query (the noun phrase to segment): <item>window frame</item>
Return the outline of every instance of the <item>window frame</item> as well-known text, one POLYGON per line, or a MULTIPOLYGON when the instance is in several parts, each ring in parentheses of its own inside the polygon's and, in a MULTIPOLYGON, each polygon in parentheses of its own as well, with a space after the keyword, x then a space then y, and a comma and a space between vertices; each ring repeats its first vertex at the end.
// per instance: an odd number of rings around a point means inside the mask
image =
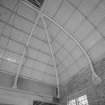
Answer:
POLYGON ((88 103, 88 99, 86 94, 81 96, 68 101, 67 105, 90 105, 88 103), (74 100, 74 104, 73 102, 74 100))

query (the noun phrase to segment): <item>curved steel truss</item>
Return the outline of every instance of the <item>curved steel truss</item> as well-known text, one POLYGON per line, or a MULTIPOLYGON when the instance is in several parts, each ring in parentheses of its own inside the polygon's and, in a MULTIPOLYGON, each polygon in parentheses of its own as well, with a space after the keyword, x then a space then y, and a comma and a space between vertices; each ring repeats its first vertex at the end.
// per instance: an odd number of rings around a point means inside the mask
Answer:
POLYGON ((45 32, 47 36, 47 41, 48 39, 49 46, 53 61, 54 65, 54 67, 56 75, 57 86, 58 92, 58 98, 60 95, 60 91, 59 93, 60 87, 60 83, 59 79, 58 72, 56 65, 56 60, 54 55, 54 51, 52 46, 50 42, 49 34, 47 29, 47 25, 45 21, 45 17, 46 18, 49 20, 61 29, 65 34, 66 36, 67 34, 68 38, 71 38, 78 46, 86 57, 89 63, 91 70, 92 75, 92 79, 95 83, 95 79, 96 80, 100 82, 101 80, 97 75, 94 70, 94 65, 93 67, 92 61, 88 53, 82 45, 73 35, 73 33, 70 33, 66 30, 65 30, 63 26, 62 26, 50 17, 43 13, 42 10, 43 12, 43 7, 45 6, 46 2, 44 2, 44 5, 43 5, 41 10, 39 10, 33 7, 29 4, 24 1, 21 1, 29 7, 38 12, 38 16, 37 19, 36 19, 33 27, 27 41, 26 46, 23 53, 20 64, 19 63, 18 69, 15 80, 13 88, 14 87, 18 86, 17 85, 17 82, 19 75, 21 71, 21 68, 23 64, 24 58, 26 51, 26 49, 29 44, 30 40, 32 36, 33 31, 35 28, 37 24, 39 19, 42 18, 43 24, 44 24, 45 32))

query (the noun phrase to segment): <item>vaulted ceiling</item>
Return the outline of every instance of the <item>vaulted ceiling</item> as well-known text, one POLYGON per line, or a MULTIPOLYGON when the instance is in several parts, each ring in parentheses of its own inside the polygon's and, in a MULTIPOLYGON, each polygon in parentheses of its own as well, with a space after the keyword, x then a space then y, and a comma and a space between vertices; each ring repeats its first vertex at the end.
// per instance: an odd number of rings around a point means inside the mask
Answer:
POLYGON ((29 1, 25 0, 1 0, 0 3, 0 72, 6 72, 15 75, 16 73, 15 84, 19 76, 23 76, 23 77, 34 81, 38 81, 52 86, 60 85, 64 85, 68 83, 71 78, 85 68, 90 67, 92 72, 94 72, 94 68, 92 64, 101 59, 105 56, 105 38, 104 40, 105 34, 105 0, 46 0, 43 4, 41 9, 35 8, 29 1))

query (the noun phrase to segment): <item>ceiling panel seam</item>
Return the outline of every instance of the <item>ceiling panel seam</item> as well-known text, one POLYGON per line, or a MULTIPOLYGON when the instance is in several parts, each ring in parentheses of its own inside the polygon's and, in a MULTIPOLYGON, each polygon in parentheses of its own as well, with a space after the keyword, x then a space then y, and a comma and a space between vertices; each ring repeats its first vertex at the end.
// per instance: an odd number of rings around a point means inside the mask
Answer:
POLYGON ((31 69, 33 71, 41 72, 47 75, 49 75, 54 77, 56 76, 50 73, 46 72, 45 72, 41 70, 34 68, 27 66, 24 65, 24 67, 31 69))
MULTIPOLYGON (((32 21, 28 19, 23 16, 22 16, 10 9, 0 4, 0 7, 2 7, 6 9, 20 17, 33 24, 35 23, 33 22, 32 21)), ((27 34, 28 35, 30 34, 28 33, 14 26, 12 27, 18 30, 19 29, 19 31, 21 31, 27 34)), ((47 44, 47 42, 46 41, 39 38, 35 36, 32 36, 35 38, 42 41, 47 44)), ((0 21, 6 24, 11 26, 12 25, 0 19, 0 21)), ((43 30, 38 24, 36 25, 43 30)))
MULTIPOLYGON (((1 34, 1 37, 3 37, 7 38, 12 41, 14 41, 19 44, 25 46, 25 44, 21 42, 9 37, 4 34, 1 34)), ((41 50, 41 49, 36 48, 29 45, 29 48, 33 49, 33 50, 41 52, 41 53, 46 55, 50 57, 50 54, 41 50)))
MULTIPOLYGON (((1 7, 9 11, 14 14, 16 14, 18 16, 31 23, 34 24, 34 21, 33 21, 29 19, 24 16, 23 16, 18 13, 17 13, 11 9, 7 7, 3 6, 5 5, 0 4, 0 8, 1 7)), ((39 25, 37 24, 38 27, 42 29, 44 29, 39 25)))
MULTIPOLYGON (((70 63, 71 67, 73 64, 78 62, 78 61, 83 55, 80 56, 80 57, 71 64, 70 63)), ((64 73, 66 71, 64 70, 60 73, 64 73)), ((69 69, 69 65, 68 67, 65 68, 68 69, 69 69)), ((63 62, 62 61, 62 63, 63 63, 63 62)), ((82 68, 81 67, 81 69, 82 69, 82 68)))
MULTIPOLYGON (((66 52, 71 56, 74 61, 77 61, 75 60, 74 59, 74 58, 71 53, 74 48, 75 50, 75 48, 74 46, 71 50, 71 52, 67 50, 64 46, 64 44, 62 45, 61 46, 55 53, 56 58, 58 56, 56 56, 58 52, 59 54, 59 52, 62 48, 65 49, 66 52)), ((63 63, 64 59, 66 59, 67 55, 63 60, 63 61, 60 62, 63 63)), ((59 67, 60 63, 56 66, 59 67)), ((60 45, 57 41, 55 42, 58 43, 60 45)), ((67 42, 66 40, 64 43, 67 42)))
MULTIPOLYGON (((5 21, 0 19, 0 23, 1 22, 7 25, 8 26, 9 26, 17 30, 18 31, 22 32, 27 35, 30 36, 28 35, 30 34, 25 31, 21 29, 20 29, 13 25, 8 23, 9 22, 5 22, 5 21)), ((48 43, 46 41, 39 38, 35 36, 33 36, 34 38, 39 40, 46 44, 48 43)))
MULTIPOLYGON (((65 41, 61 46, 55 53, 55 56, 58 52, 59 54, 59 52, 63 47, 68 53, 69 54, 71 53, 64 47, 65 43, 66 42, 68 41, 65 41)), ((59 42, 56 41, 56 43, 60 45, 59 42)), ((76 47, 74 47, 70 50, 72 50, 76 47)))
MULTIPOLYGON (((75 8, 72 13, 69 17, 62 25, 63 27, 65 25, 75 12, 76 10, 75 8)), ((57 36, 58 33, 59 35, 60 31, 60 29, 56 34, 53 40, 52 39, 52 44, 54 42, 57 36)), ((52 18, 53 18, 53 17, 52 16, 52 18)))
MULTIPOLYGON (((15 10, 16 8, 15 15, 11 14, 10 19, 8 21, 10 20, 13 15, 12 26, 14 26, 14 22, 18 8, 18 3, 19 5, 20 0, 18 0, 16 4, 13 9, 15 10)), ((8 39, 7 45, 5 49, 6 50, 7 50, 7 47, 10 40, 8 39)), ((8 23, 9 22, 5 22, 5 27, 8 23)), ((11 38, 11 35, 9 35, 9 38, 11 38)), ((4 54, 6 53, 6 52, 5 50, 4 54)), ((11 34, 11 31, 10 32, 11 34)), ((3 56, 4 56, 4 55, 3 55, 3 56)))
MULTIPOLYGON (((71 19, 73 14, 76 12, 76 8, 75 8, 72 6, 74 9, 69 17, 62 25, 62 26, 66 26, 65 25, 68 21, 69 20, 71 19)), ((57 34, 61 31, 58 31, 55 37, 52 42, 53 43, 57 36, 57 34)), ((80 5, 82 1, 78 4, 80 5)), ((53 17, 52 16, 52 18, 53 18, 53 17)))
MULTIPOLYGON (((41 70, 27 66, 28 65, 24 65, 22 66, 30 69, 32 69, 30 70, 41 72, 52 76, 56 76, 52 74, 51 73, 45 72, 41 70)), ((11 61, 8 61, 13 63, 15 63, 13 64, 19 65, 19 63, 11 61)), ((9 60, 5 58, 1 58, 0 56, 0 59, 7 61, 9 60)))
MULTIPOLYGON (((72 54, 67 51, 67 52, 69 54, 64 57, 62 61, 60 61, 60 62, 57 66, 58 68, 61 64, 65 65, 64 62, 65 59, 68 58, 68 55, 70 56, 71 56, 74 61, 76 61, 72 55, 70 55, 72 54)), ((60 58, 55 55, 57 60, 58 59, 60 58)))
MULTIPOLYGON (((4 24, 9 25, 11 27, 19 31, 23 32, 23 33, 28 34, 27 32, 24 32, 23 30, 19 29, 14 26, 0 19, 1 22, 3 22, 4 24)), ((46 42, 43 41, 45 44, 48 44, 46 42)), ((50 55, 46 53, 49 57, 50 55)), ((38 40, 40 40, 39 38, 37 38, 38 40)), ((6 36, 5 34, 4 36, 6 36)), ((10 38, 11 40, 12 38, 10 38)), ((35 38, 36 39, 36 38, 35 38)), ((41 40, 42 41, 42 40, 41 40)), ((20 43, 20 42, 19 42, 20 43)))
MULTIPOLYGON (((39 62, 39 63, 44 64, 47 66, 53 67, 54 66, 50 64, 39 60, 25 55, 26 58, 31 60, 39 62)), ((14 51, 12 51, 8 49, 5 50, 12 53, 13 53, 20 56, 23 55, 14 51)), ((1 59, 5 57, 3 57, 4 55, 2 56, 1 58, 0 56, 1 59)), ((4 48, 0 47, 0 48, 4 50, 4 48)), ((17 62, 17 64, 18 64, 18 63, 17 62)))
MULTIPOLYGON (((65 23, 62 24, 62 26, 66 26, 65 25, 68 21, 69 20, 71 19, 73 14, 76 12, 76 8, 75 8, 72 6, 74 9, 69 17, 65 22, 65 23)), ((60 31, 59 30, 56 34, 56 35, 52 42, 53 43, 57 36, 57 35, 60 31)), ((83 0, 81 0, 79 4, 80 5, 83 0)), ((52 18, 53 18, 53 17, 52 16, 52 18)))
MULTIPOLYGON (((20 74, 20 77, 24 77, 22 78, 27 79, 38 82, 38 81, 42 82, 42 81, 36 78, 32 78, 25 75, 20 74)), ((0 69, 0 73, 6 73, 12 76, 16 75, 15 74, 15 73, 9 71, 5 71, 2 69, 0 69)), ((51 76, 54 77, 55 79, 55 76, 51 76)), ((48 85, 47 82, 46 85, 48 85)), ((52 84, 52 86, 53 86, 53 85, 52 84)), ((0 85, 0 87, 1 87, 1 86, 0 85)))
MULTIPOLYGON (((85 20, 87 16, 88 18, 95 10, 98 6, 102 1, 103 0, 100 0, 101 2, 98 2, 94 8, 92 10, 86 17, 85 15, 83 12, 84 16, 82 15, 78 9, 79 9, 80 3, 78 7, 76 6, 71 2, 67 0, 66 0, 74 9, 75 7, 75 10, 79 11, 80 14, 84 17, 82 21, 80 22, 79 26, 76 26, 78 27, 74 30, 74 34, 77 30, 78 32, 79 27, 83 25, 82 24, 86 21, 85 20)), ((82 1, 79 3, 83 2, 85 1, 82 1)), ((72 17, 72 16, 71 15, 71 17, 72 17)), ((70 20, 70 19, 69 18, 69 20, 70 20)))
MULTIPOLYGON (((87 16, 76 6, 70 1, 66 0, 69 4, 75 8, 85 19, 89 22, 98 33, 105 39, 103 34, 99 31, 98 27, 92 22, 91 21, 88 17, 89 16, 87 16)), ((97 4, 97 6, 103 2, 105 0, 100 0, 99 4, 97 4)), ((94 9, 94 11, 95 11, 95 10, 94 9)), ((99 25, 99 24, 98 23, 98 25, 99 25)))
MULTIPOLYGON (((54 66, 50 64, 39 60, 25 55, 25 57, 29 59, 34 60, 41 63, 51 67, 52 67, 54 66)), ((17 54, 17 55, 21 56, 22 54, 16 52, 8 49, 6 49, 6 51, 10 51, 9 52, 17 54)), ((4 50, 4 48, 0 47, 0 48, 4 50)), ((1 58, 3 58, 4 54, 2 57, 0 57, 1 58)))
MULTIPOLYGON (((12 13, 7 20, 7 23, 4 23, 4 26, 1 33, 2 34, 5 30, 7 24, 10 20, 13 15, 12 13)), ((5 44, 7 45, 4 49, 4 51, 2 57, 4 56, 7 51, 8 48, 7 47, 10 40, 8 39, 7 43, 5 44)), ((16 12, 17 12, 19 1, 20 0, 18 0, 15 5, 13 9, 15 10, 16 8, 16 12)), ((15 14, 12 22, 13 24, 14 20, 16 14, 15 14)), ((11 35, 7 36, 10 38, 11 38, 11 35)), ((0 38, 0 40, 2 36, 1 34, 0 38)))
POLYGON ((56 11, 52 17, 53 18, 54 18, 62 6, 64 1, 65 0, 61 0, 61 1, 56 11))
MULTIPOLYGON (((61 1, 58 8, 57 9, 55 13, 52 17, 53 18, 54 18, 60 9, 64 1, 65 0, 61 0, 61 1)), ((51 44, 52 42, 53 44, 53 42, 56 37, 52 40, 51 44)), ((59 33, 58 31, 57 34, 59 33)), ((49 27, 50 27, 50 26, 49 25, 49 27)), ((56 34, 56 36, 57 36, 57 35, 56 34)))

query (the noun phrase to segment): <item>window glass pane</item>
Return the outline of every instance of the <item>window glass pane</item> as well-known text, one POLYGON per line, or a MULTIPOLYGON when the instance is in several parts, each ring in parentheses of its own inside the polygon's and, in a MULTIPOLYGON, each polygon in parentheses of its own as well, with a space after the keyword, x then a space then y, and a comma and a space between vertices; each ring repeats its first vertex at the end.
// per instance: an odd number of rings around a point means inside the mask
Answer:
POLYGON ((77 98, 69 101, 67 104, 68 105, 88 105, 88 102, 87 95, 83 95, 83 96, 77 98))
POLYGON ((77 99, 78 105, 88 105, 88 102, 87 97, 88 96, 84 95, 78 98, 77 99))
POLYGON ((75 99, 71 100, 70 100, 68 104, 69 105, 76 105, 76 103, 75 99))

